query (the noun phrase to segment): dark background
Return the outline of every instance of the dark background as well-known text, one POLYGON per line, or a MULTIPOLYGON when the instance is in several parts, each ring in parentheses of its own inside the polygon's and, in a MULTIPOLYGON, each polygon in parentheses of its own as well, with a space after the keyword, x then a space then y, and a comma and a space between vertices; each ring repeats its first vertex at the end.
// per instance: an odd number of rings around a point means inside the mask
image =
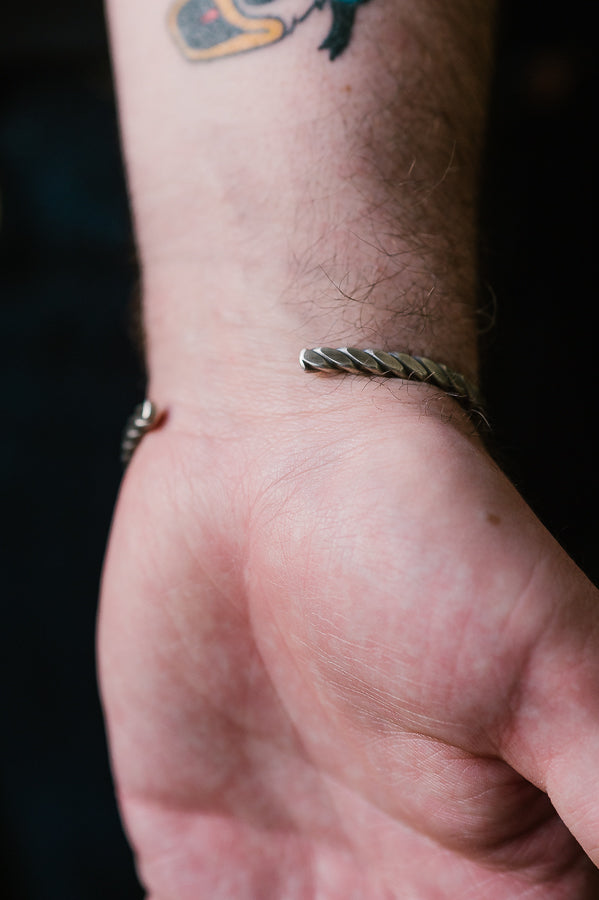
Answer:
MULTIPOLYGON (((137 278, 122 171, 102 8, 98 0, 33 0, 3 10, 0 32, 0 280, 2 369, 0 467, 3 537, 2 602, 3 614, 0 818, 0 893, 7 900, 134 900, 141 895, 114 805, 94 671, 94 629, 99 575, 110 518, 120 478, 119 444, 122 425, 132 406, 143 396, 144 379, 129 337, 128 306, 137 278)), ((597 331, 594 245, 597 75, 591 2, 512 1, 502 5, 488 147, 482 220, 481 324, 486 327, 484 382, 498 457, 534 509, 594 581, 599 581, 595 418, 598 386, 594 361, 597 331)))

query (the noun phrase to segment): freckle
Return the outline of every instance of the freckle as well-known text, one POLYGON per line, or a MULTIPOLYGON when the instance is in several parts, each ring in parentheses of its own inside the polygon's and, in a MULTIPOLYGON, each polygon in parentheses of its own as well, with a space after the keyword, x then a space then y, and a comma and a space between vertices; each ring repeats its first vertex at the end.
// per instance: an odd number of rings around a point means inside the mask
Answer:
POLYGON ((352 92, 352 89, 351 85, 345 85, 344 90, 345 92, 350 93, 352 92))
POLYGON ((495 525, 499 525, 501 521, 501 517, 496 514, 492 513, 487 513, 487 520, 490 524, 495 525))

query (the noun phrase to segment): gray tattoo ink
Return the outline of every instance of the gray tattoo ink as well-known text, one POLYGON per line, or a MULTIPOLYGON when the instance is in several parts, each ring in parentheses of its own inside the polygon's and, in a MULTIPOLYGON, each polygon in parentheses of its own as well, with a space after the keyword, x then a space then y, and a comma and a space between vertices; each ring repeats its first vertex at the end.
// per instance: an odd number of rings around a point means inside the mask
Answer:
MULTIPOLYGON (((273 2, 273 0, 176 0, 169 13, 169 27, 184 55, 191 60, 208 61, 234 55, 267 46, 289 36, 313 11, 330 8, 332 15, 330 30, 318 48, 328 51, 330 60, 336 59, 346 48, 351 40, 357 7, 368 0, 294 0, 294 14, 286 17, 283 13, 272 16, 257 16, 251 9, 273 2), (297 8, 305 2, 309 4, 297 15, 297 8)), ((286 4, 274 0, 276 8, 286 4)))

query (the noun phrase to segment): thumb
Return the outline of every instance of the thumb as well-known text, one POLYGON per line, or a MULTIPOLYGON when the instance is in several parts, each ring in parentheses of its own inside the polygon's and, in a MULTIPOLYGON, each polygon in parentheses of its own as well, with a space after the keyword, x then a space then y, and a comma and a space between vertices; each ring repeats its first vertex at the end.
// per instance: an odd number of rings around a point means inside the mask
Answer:
POLYGON ((530 604, 550 610, 542 632, 530 650, 509 727, 504 736, 502 755, 515 769, 547 793, 560 817, 594 863, 599 867, 599 592, 560 548, 559 554, 552 554, 552 562, 540 562, 528 591, 527 606, 530 614, 530 604))

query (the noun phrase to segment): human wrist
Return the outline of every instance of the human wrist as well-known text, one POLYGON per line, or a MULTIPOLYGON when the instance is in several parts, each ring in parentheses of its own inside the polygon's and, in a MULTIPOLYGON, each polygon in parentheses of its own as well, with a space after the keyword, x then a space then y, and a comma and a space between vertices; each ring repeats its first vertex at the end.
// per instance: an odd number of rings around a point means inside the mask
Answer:
MULTIPOLYGON (((161 328, 160 317, 147 319, 151 329, 148 344, 148 395, 167 416, 169 428, 190 433, 210 435, 236 441, 253 440, 266 429, 277 435, 290 424, 292 430, 340 428, 348 421, 365 433, 382 418, 390 424, 416 419, 420 424, 439 422, 453 425, 472 436, 481 420, 462 407, 451 390, 444 390, 434 383, 423 384, 416 379, 403 380, 359 374, 322 375, 304 371, 300 368, 299 354, 306 335, 315 335, 318 327, 298 318, 280 315, 280 307, 259 327, 230 321, 232 303, 211 304, 211 310, 225 308, 227 321, 225 326, 216 314, 205 315, 202 328, 185 328, 185 317, 177 318, 174 324, 169 303, 157 303, 152 309, 160 309, 166 318, 166 333, 161 328)), ((452 358, 438 333, 435 360, 441 363, 452 358)), ((388 350, 402 350, 410 336, 401 336, 385 343, 388 350)), ((458 347, 453 370, 465 374, 464 355, 458 347)), ((426 356, 431 357, 431 344, 423 343, 426 356)))
POLYGON ((433 314, 412 310, 398 301, 387 327, 380 328, 367 317, 375 317, 372 308, 365 303, 361 310, 365 322, 355 321, 351 301, 338 297, 336 308, 317 309, 317 301, 306 296, 295 296, 285 299, 249 288, 231 298, 217 288, 207 296, 198 295, 189 284, 177 294, 169 293, 159 297, 147 296, 144 303, 147 360, 149 371, 161 379, 168 369, 173 380, 209 383, 220 372, 263 372, 265 377, 284 377, 290 366, 297 367, 300 350, 307 347, 356 347, 406 353, 429 358, 462 374, 473 382, 477 378, 476 330, 467 309, 460 322, 454 311, 442 309, 433 314))
MULTIPOLYGON (((249 364, 256 351, 269 360, 275 345, 286 348, 277 367, 304 346, 341 345, 395 349, 436 358, 476 378, 476 346, 474 300, 476 291, 475 184, 473 172, 457 174, 438 168, 420 187, 388 188, 374 171, 362 172, 359 154, 340 150, 338 161, 344 172, 335 171, 335 144, 327 146, 327 161, 317 160, 308 147, 283 150, 284 141, 278 145, 274 171, 258 167, 251 179, 218 202, 213 196, 201 199, 202 213, 183 227, 172 209, 162 218, 162 240, 153 235, 140 243, 144 276, 144 306, 150 349, 168 339, 175 354, 193 342, 195 355, 232 345, 237 358, 249 364), (303 157, 290 163, 293 177, 276 174, 276 160, 303 157), (427 191, 437 194, 433 203, 422 199, 427 191), (322 184, 313 184, 315 166, 322 184)), ((235 186, 241 177, 224 162, 220 178, 235 186)), ((450 167, 452 149, 447 138, 445 168, 450 167)))

